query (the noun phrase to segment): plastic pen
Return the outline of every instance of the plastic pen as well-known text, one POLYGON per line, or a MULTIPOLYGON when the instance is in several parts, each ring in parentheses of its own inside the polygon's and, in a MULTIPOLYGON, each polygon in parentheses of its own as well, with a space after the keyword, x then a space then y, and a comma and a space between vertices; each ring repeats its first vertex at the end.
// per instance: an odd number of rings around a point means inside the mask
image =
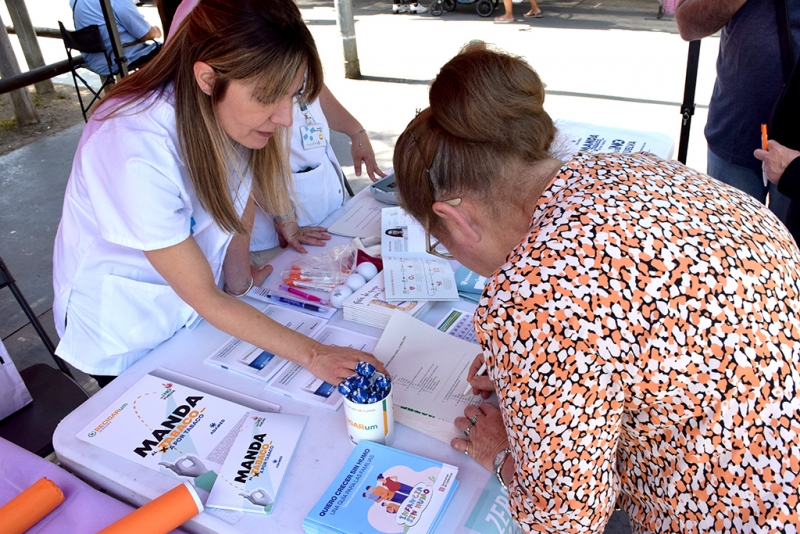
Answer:
POLYGON ((323 305, 327 305, 329 303, 327 301, 316 296, 309 294, 298 289, 282 283, 279 287, 283 290, 307 300, 318 303, 323 305))
MULTIPOLYGON (((486 363, 484 362, 476 373, 475 375, 476 377, 481 375, 485 373, 487 369, 486 363)), ((463 394, 463 395, 467 395, 471 393, 472 388, 472 384, 468 384, 468 385, 463 394)))
MULTIPOLYGON (((768 140, 767 125, 762 123, 761 126, 762 150, 767 151, 768 149, 768 140)), ((765 188, 768 186, 768 180, 766 174, 762 168, 762 177, 765 188)))
POLYGON ((274 295, 270 294, 269 298, 274 301, 283 303, 295 306, 312 311, 316 312, 320 312, 324 310, 320 306, 284 297, 274 295))

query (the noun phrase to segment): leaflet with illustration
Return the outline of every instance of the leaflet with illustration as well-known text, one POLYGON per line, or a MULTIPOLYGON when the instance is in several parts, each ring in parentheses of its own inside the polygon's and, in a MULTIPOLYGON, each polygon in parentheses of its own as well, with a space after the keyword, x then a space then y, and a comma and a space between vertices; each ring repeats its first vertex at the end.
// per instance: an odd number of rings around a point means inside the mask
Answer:
POLYGON ((382 209, 381 228, 382 257, 384 268, 384 278, 387 300, 458 300, 458 293, 452 268, 447 260, 434 256, 426 252, 426 231, 420 224, 400 207, 382 209))
MULTIPOLYGON (((262 380, 267 381, 288 362, 284 359, 236 338, 232 338, 204 361, 208 363, 262 380)), ((327 319, 316 317, 291 309, 271 305, 266 307, 263 313, 277 322, 304 335, 311 337, 327 323, 327 319)))
POLYGON ((457 467, 371 442, 363 439, 353 451, 336 477, 302 522, 305 534, 335 533, 350 534, 425 534, 433 531, 457 488, 457 467))
MULTIPOLYGON (((326 382, 316 377, 307 369, 297 364, 290 362, 271 377, 267 384, 266 388, 300 401, 334 410, 338 410, 343 401, 341 394, 336 390, 336 386, 326 382)), ((367 352, 372 352, 378 340, 373 337, 325 324, 313 337, 322 344, 353 348, 367 352)))
POLYGON ((183 481, 188 481, 201 490, 210 491, 233 442, 246 419, 249 408, 183 385, 146 374, 82 430, 77 436, 81 440, 116 454, 121 457, 183 481))
POLYGON ((205 506, 263 514, 271 514, 278 491, 307 420, 306 416, 276 414, 254 411, 249 411, 224 462, 205 506))

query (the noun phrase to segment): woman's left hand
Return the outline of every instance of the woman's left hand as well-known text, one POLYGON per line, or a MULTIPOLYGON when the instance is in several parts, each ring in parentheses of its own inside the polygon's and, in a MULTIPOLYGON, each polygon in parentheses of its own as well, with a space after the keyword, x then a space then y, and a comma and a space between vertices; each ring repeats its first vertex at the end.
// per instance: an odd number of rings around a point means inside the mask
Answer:
POLYGON ((311 226, 301 227, 295 222, 286 225, 274 224, 278 234, 281 248, 285 248, 289 245, 299 252, 304 254, 308 251, 301 245, 324 246, 326 241, 331 239, 331 235, 327 233, 327 228, 316 226, 311 226))
POLYGON ((771 183, 778 184, 782 175, 787 167, 795 158, 800 157, 800 152, 788 148, 773 140, 769 140, 768 145, 768 151, 757 149, 754 152, 754 156, 763 162, 762 165, 763 171, 771 183))
POLYGON ((464 438, 456 438, 451 441, 451 445, 456 451, 465 452, 487 470, 492 471, 495 457, 498 453, 509 446, 508 438, 501 413, 499 408, 489 403, 484 403, 478 406, 467 406, 464 411, 465 417, 460 417, 455 420, 455 426, 465 434, 464 438))
POLYGON ((351 154, 356 176, 361 177, 362 163, 364 163, 368 176, 372 182, 376 182, 379 178, 386 177, 385 173, 381 171, 377 164, 372 146, 366 131, 362 131, 351 137, 351 154))

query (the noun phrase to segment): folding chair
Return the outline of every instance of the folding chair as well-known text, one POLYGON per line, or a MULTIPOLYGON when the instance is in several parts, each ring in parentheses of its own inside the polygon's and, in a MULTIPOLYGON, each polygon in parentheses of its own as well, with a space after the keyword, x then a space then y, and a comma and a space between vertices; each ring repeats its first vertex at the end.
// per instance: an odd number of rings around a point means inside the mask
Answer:
POLYGON ((87 113, 94 103, 102 97, 102 91, 108 86, 115 82, 112 65, 111 55, 105 48, 101 34, 97 25, 91 25, 76 31, 68 31, 60 20, 59 25, 75 87, 85 122, 87 119, 87 113), (77 61, 78 58, 72 56, 73 49, 83 53, 102 53, 106 58, 109 74, 95 73, 101 76, 102 84, 100 88, 96 90, 78 73, 78 68, 84 68, 93 72, 85 63, 77 61), (84 104, 78 83, 78 79, 82 82, 83 86, 90 91, 93 96, 88 105, 84 104))
POLYGON ((55 346, 19 289, 14 278, 0 256, 0 289, 8 287, 31 323, 58 367, 58 369, 43 363, 35 364, 19 371, 33 399, 32 402, 20 410, 0 421, 0 437, 44 458, 53 452, 52 437, 59 422, 88 398, 87 394, 75 381, 65 362, 55 354, 55 346))

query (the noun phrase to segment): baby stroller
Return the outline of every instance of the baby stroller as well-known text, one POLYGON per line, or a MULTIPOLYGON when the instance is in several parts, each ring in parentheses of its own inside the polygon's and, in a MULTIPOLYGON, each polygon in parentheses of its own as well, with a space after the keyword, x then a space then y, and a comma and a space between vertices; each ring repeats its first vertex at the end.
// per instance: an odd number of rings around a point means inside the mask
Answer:
POLYGON ((429 7, 430 13, 434 16, 440 16, 445 10, 451 12, 455 10, 457 3, 466 4, 476 3, 476 12, 482 17, 490 17, 497 6, 499 1, 500 0, 434 0, 429 7))

